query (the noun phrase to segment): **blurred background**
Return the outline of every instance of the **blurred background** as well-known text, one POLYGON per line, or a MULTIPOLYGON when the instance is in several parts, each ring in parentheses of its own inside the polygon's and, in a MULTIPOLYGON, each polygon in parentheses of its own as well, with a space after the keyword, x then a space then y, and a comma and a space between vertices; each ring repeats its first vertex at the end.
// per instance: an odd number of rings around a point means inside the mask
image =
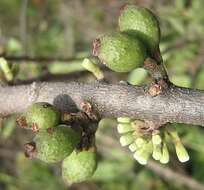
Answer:
MULTIPOLYGON (((132 3, 151 8, 158 16, 160 20, 162 35, 160 47, 162 54, 170 79, 174 84, 186 87, 204 89, 204 0, 102 0, 0 0, 0 55, 6 58, 13 70, 14 77, 11 81, 7 81, 2 71, 0 71, 0 83, 25 84, 34 81, 85 81, 90 82, 95 80, 91 74, 84 70, 81 65, 82 59, 91 55, 91 42, 98 36, 118 29, 117 21, 120 7, 126 3, 132 3)), ((147 166, 142 166, 137 163, 127 149, 120 147, 116 130, 116 123, 114 119, 109 118, 101 120, 97 134, 97 142, 99 162, 97 171, 91 180, 84 183, 76 184, 69 187, 61 180, 60 164, 47 165, 37 160, 27 160, 22 152, 23 144, 32 139, 32 133, 16 128, 15 119, 16 115, 13 115, 4 120, 0 119, 0 190, 69 190, 96 190, 100 189, 105 190, 149 190, 153 189, 160 190, 204 189, 204 129, 198 126, 175 124, 183 141, 189 152, 191 160, 184 164, 178 162, 173 147, 169 146, 171 153, 171 160, 169 164, 163 166, 153 161, 149 162, 147 166)), ((105 77, 112 83, 117 83, 121 80, 127 80, 134 85, 143 84, 151 81, 143 69, 137 69, 127 74, 117 74, 105 69, 105 77)))

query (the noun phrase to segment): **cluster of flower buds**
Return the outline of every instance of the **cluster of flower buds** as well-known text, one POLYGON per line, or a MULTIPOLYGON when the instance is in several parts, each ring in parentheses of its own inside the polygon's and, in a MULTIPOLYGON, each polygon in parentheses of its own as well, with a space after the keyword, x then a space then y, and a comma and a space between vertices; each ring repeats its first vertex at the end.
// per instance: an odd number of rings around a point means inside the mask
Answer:
POLYGON ((120 140, 120 144, 123 146, 128 146, 128 147, 132 153, 133 151, 133 156, 139 163, 143 165, 147 164, 148 161, 151 155, 156 160, 161 162, 159 163, 165 164, 169 162, 169 152, 167 146, 167 140, 169 136, 170 138, 174 144, 176 152, 177 155, 180 162, 185 162, 189 160, 189 156, 179 137, 175 127, 171 126, 168 127, 170 128, 166 128, 160 132, 160 130, 154 130, 151 132, 145 132, 145 128, 146 129, 148 124, 143 121, 137 120, 132 120, 131 118, 127 117, 120 117, 118 118, 117 119, 118 123, 117 128, 119 134, 121 134, 120 140))

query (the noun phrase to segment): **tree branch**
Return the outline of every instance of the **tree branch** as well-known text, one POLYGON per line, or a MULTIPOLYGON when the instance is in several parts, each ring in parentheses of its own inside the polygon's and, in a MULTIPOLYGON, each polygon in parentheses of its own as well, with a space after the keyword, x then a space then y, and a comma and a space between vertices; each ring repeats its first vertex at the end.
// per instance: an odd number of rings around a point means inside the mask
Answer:
POLYGON ((39 64, 48 64, 48 63, 57 61, 62 62, 66 62, 68 63, 72 61, 78 61, 83 60, 83 58, 71 57, 66 58, 60 57, 40 57, 42 56, 37 57, 33 57, 28 55, 22 56, 8 55, 4 54, 0 54, 0 57, 4 57, 6 60, 10 61, 14 61, 19 63, 24 62, 32 62, 37 64, 41 63, 39 64))
POLYGON ((148 165, 146 166, 158 175, 164 179, 169 180, 167 181, 172 181, 180 185, 185 186, 186 186, 191 189, 198 190, 204 190, 204 185, 196 180, 192 178, 189 176, 181 174, 167 167, 165 167, 159 164, 154 161, 149 161, 148 165))
POLYGON ((98 113, 100 117, 110 117, 129 116, 135 118, 153 121, 160 123, 174 122, 198 125, 204 126, 204 91, 177 87, 172 85, 162 93, 157 96, 153 97, 147 93, 148 87, 144 86, 140 87, 121 84, 111 85, 112 84, 90 83, 78 83, 74 82, 70 83, 57 82, 55 83, 34 83, 30 85, 14 86, 0 86, 0 114, 4 116, 24 110, 26 107, 34 102, 45 101, 55 104, 61 111, 75 111, 79 108, 81 103, 85 100, 90 102, 98 113))

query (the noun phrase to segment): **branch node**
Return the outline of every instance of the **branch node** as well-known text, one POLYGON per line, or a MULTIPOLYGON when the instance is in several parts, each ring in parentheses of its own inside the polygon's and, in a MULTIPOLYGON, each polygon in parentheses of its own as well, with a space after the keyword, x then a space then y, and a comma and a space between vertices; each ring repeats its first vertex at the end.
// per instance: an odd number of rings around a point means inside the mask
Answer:
POLYGON ((148 132, 151 132, 152 133, 156 130, 163 125, 164 125, 164 123, 155 121, 145 120, 145 123, 147 127, 145 130, 148 132))
POLYGON ((93 110, 93 106, 87 101, 83 101, 80 106, 82 111, 86 113, 90 120, 94 121, 98 121, 98 117, 96 112, 93 110))
POLYGON ((64 122, 67 123, 72 124, 70 125, 75 124, 89 123, 90 122, 89 118, 84 112, 80 111, 76 113, 67 112, 63 112, 61 115, 61 120, 64 124, 64 122))
POLYGON ((148 92, 152 97, 156 96, 160 94, 169 87, 169 83, 168 76, 164 67, 162 63, 158 64, 157 63, 154 59, 148 58, 144 61, 144 69, 146 69, 149 73, 153 79, 154 80, 152 84, 150 86, 148 90, 148 92))
POLYGON ((162 89, 160 85, 157 84, 153 84, 149 87, 148 92, 152 97, 154 97, 162 93, 162 89))
POLYGON ((154 59, 150 58, 146 58, 148 59, 145 59, 144 64, 144 69, 146 69, 154 80, 157 81, 163 80, 167 82, 168 82, 168 76, 163 64, 157 64, 157 63, 154 59))
POLYGON ((39 128, 37 124, 38 123, 32 123, 32 126, 31 127, 33 132, 39 132, 39 128))
POLYGON ((94 41, 93 39, 92 46, 92 52, 93 56, 98 56, 99 52, 99 49, 101 44, 100 39, 95 39, 94 41))

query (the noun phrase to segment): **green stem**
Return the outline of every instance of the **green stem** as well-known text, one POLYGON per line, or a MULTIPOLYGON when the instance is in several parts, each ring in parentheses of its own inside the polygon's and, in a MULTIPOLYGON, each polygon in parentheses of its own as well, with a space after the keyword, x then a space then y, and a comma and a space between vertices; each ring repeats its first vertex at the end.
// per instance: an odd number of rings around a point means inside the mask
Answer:
POLYGON ((87 58, 85 58, 82 63, 82 66, 87 70, 91 72, 97 79, 98 80, 102 80, 104 79, 104 75, 101 69, 89 59, 87 58))
POLYGON ((2 57, 0 59, 0 66, 4 74, 7 81, 12 81, 14 77, 13 78, 13 74, 10 67, 9 66, 7 61, 2 57))

